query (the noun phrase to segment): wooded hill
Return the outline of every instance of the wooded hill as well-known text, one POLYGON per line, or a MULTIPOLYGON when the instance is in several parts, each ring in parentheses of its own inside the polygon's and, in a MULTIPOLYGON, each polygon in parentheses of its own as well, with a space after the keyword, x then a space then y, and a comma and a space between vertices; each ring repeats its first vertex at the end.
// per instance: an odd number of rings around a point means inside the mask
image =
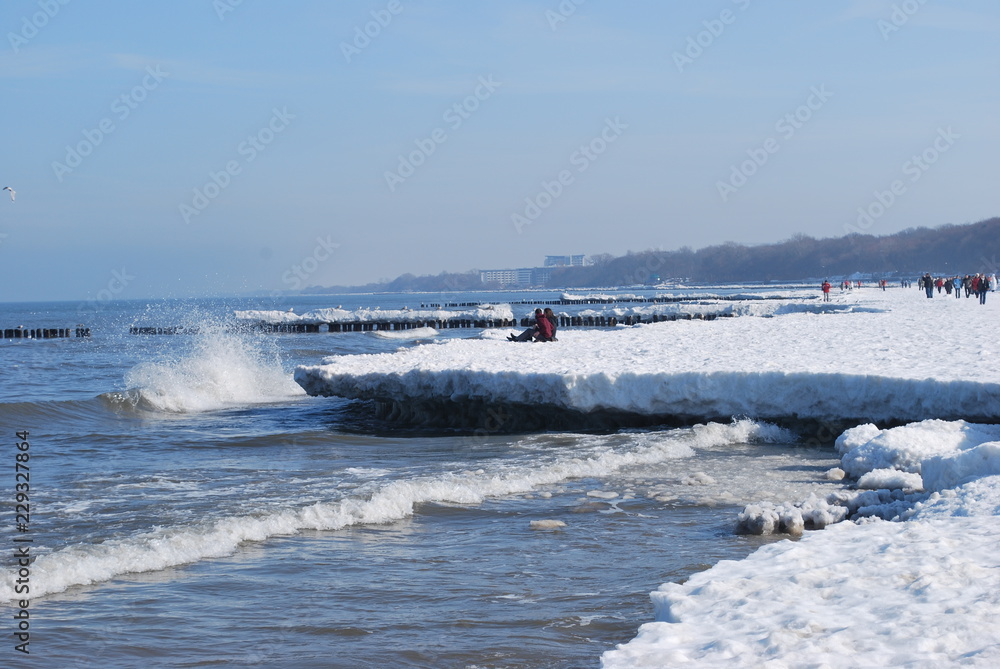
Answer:
MULTIPOLYGON (((606 287, 654 283, 672 278, 701 283, 792 281, 812 278, 843 277, 858 273, 889 277, 898 276, 914 279, 928 270, 938 276, 981 272, 1000 273, 1000 217, 971 224, 911 229, 885 236, 853 234, 844 237, 819 239, 800 234, 779 243, 750 246, 729 242, 696 250, 687 247, 671 251, 648 250, 615 257, 606 254, 594 257, 592 266, 556 268, 545 288, 606 287)), ((463 273, 444 273, 434 276, 403 275, 392 281, 351 287, 309 288, 307 293, 362 292, 396 292, 409 291, 432 292, 480 290, 500 287, 481 284, 477 270, 463 273)))
POLYGON ((779 243, 754 246, 726 243, 697 250, 685 248, 674 251, 646 251, 615 258, 599 257, 593 266, 562 269, 552 275, 551 286, 567 287, 629 285, 648 282, 651 275, 658 275, 661 279, 682 278, 695 282, 764 282, 847 276, 855 273, 915 277, 928 271, 938 274, 959 274, 1000 271, 1000 217, 972 224, 910 229, 887 236, 852 234, 844 237, 821 239, 800 235, 779 243))

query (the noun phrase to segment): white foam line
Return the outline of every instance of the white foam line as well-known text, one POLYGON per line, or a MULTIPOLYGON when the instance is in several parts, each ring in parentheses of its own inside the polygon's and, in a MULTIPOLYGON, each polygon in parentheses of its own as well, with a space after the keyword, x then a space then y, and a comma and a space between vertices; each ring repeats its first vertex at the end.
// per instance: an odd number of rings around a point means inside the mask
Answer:
MULTIPOLYGON (((412 515, 417 504, 432 502, 478 504, 489 498, 530 491, 536 487, 575 478, 603 476, 629 466, 653 464, 695 454, 688 442, 703 447, 754 440, 786 440, 788 434, 772 426, 740 421, 729 426, 709 425, 690 430, 629 435, 632 449, 620 452, 600 445, 606 438, 581 437, 581 442, 598 444, 578 456, 561 459, 548 466, 527 465, 503 472, 466 472, 391 482, 378 488, 369 498, 352 497, 334 502, 321 502, 299 509, 290 509, 259 516, 226 517, 206 526, 159 529, 125 539, 70 547, 38 557, 31 567, 31 597, 61 592, 75 585, 87 585, 107 581, 121 574, 147 572, 233 554, 241 543, 295 534, 304 529, 335 530, 357 525, 389 523, 412 515)), ((0 581, 0 597, 6 600, 17 599, 14 588, 16 571, 6 569, 0 581)), ((619 440, 624 435, 611 435, 619 440)))

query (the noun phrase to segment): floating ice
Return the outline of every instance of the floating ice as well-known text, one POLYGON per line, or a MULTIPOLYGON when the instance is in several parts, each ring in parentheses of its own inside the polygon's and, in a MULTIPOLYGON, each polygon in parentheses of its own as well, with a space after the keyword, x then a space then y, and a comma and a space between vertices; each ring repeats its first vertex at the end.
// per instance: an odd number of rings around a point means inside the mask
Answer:
POLYGON ((432 327, 420 327, 407 330, 392 331, 390 330, 379 330, 369 333, 376 337, 390 339, 404 340, 427 339, 435 337, 440 333, 432 327))
POLYGON ((1000 553, 996 549, 1000 521, 1000 426, 930 420, 883 430, 869 424, 845 431, 837 441, 838 449, 859 480, 907 488, 922 487, 931 492, 906 492, 902 489, 850 490, 797 503, 748 505, 738 520, 745 532, 802 534, 803 530, 831 525, 822 532, 808 533, 798 541, 767 545, 743 561, 724 561, 681 584, 667 583, 652 594, 656 622, 644 624, 635 639, 602 656, 604 669, 670 667, 817 666, 845 669, 861 666, 926 666, 1000 666, 1000 553), (849 517, 861 519, 858 523, 839 522, 849 517))
POLYGON ((699 472, 685 477, 680 481, 684 485, 690 485, 694 486, 699 485, 710 485, 715 483, 715 480, 707 474, 703 472, 699 472))

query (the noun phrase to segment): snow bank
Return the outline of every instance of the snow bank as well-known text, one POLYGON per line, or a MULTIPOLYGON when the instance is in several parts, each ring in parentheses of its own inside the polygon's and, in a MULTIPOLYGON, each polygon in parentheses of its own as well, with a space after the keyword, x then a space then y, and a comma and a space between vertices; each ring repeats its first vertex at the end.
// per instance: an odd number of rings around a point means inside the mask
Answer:
POLYGON ((1000 476, 1000 443, 995 441, 976 446, 966 451, 931 458, 923 463, 922 476, 924 488, 929 490, 942 491, 976 479, 985 475, 1000 476))
POLYGON ((671 301, 698 300, 769 300, 820 298, 820 282, 813 286, 787 286, 782 289, 748 290, 746 285, 734 285, 729 287, 729 291, 725 291, 726 286, 714 286, 710 289, 683 291, 675 290, 668 293, 658 293, 652 296, 629 293, 586 293, 582 294, 564 293, 560 294, 560 300, 574 302, 598 301, 613 302, 642 301, 656 299, 671 301))
POLYGON ((758 504, 748 506, 738 517, 737 530, 748 534, 801 533, 803 529, 818 529, 842 520, 875 517, 891 520, 908 517, 918 503, 928 498, 925 492, 941 491, 981 477, 1000 473, 1000 426, 972 424, 964 421, 928 420, 883 430, 870 423, 846 430, 836 441, 836 448, 841 457, 840 472, 855 479, 855 490, 833 494, 822 500, 812 499, 800 503, 758 504))
POLYGON ((837 446, 861 478, 875 474, 891 480, 890 472, 921 478, 925 493, 906 494, 899 490, 845 491, 834 503, 813 497, 798 505, 752 505, 744 512, 761 524, 800 534, 808 518, 823 525, 839 513, 898 518, 902 523, 869 518, 857 523, 842 523, 793 541, 767 545, 743 561, 725 561, 681 584, 667 583, 651 594, 657 621, 643 625, 635 639, 602 656, 604 669, 689 666, 696 667, 886 667, 999 666, 1000 658, 1000 551, 996 550, 1000 518, 1000 426, 931 420, 886 430, 866 425, 844 432, 837 446))
POLYGON ((564 301, 606 301, 611 302, 633 300, 644 300, 651 299, 646 296, 632 293, 618 293, 614 294, 598 293, 576 294, 566 293, 562 293, 559 298, 564 301))
MULTIPOLYGON (((800 312, 817 313, 848 312, 866 309, 853 303, 822 302, 818 300, 818 291, 797 292, 743 293, 728 296, 708 293, 662 296, 671 301, 657 303, 645 301, 651 298, 631 294, 613 295, 608 294, 562 295, 561 300, 580 302, 575 304, 553 306, 555 313, 562 316, 641 318, 680 316, 768 316, 800 312), (588 304, 587 301, 605 301, 609 304, 588 304)), ((315 309, 302 314, 277 310, 241 310, 233 312, 236 320, 272 325, 340 323, 349 322, 413 322, 458 319, 483 321, 532 318, 537 305, 518 305, 516 312, 508 303, 463 309, 411 309, 385 310, 377 308, 343 309, 339 307, 315 309)))
POLYGON ((639 305, 623 305, 607 306, 599 308, 587 307, 576 310, 567 310, 564 306, 555 311, 558 315, 595 316, 614 317, 620 320, 630 316, 634 317, 638 316, 648 321, 653 316, 671 317, 702 316, 749 316, 768 317, 796 313, 811 313, 815 314, 871 312, 878 313, 883 310, 876 308, 869 308, 857 305, 818 302, 742 301, 696 300, 698 301, 639 305))
POLYGON ((237 320, 269 324, 312 324, 354 322, 372 323, 377 322, 415 322, 459 319, 472 320, 510 320, 514 318, 510 305, 503 305, 483 305, 479 307, 461 310, 413 310, 409 309, 393 310, 384 310, 376 308, 365 308, 354 310, 347 310, 339 308, 328 308, 312 310, 300 315, 285 311, 255 310, 235 311, 234 315, 237 320))
POLYGON ((805 502, 794 504, 777 504, 766 502, 750 505, 739 515, 737 521, 738 529, 746 533, 759 535, 785 533, 798 536, 806 529, 816 530, 844 520, 848 515, 850 510, 848 506, 837 503, 836 499, 822 499, 812 495, 805 502))
POLYGON ((401 340, 411 340, 432 338, 440 334, 436 329, 429 327, 420 327, 407 330, 392 331, 388 330, 383 331, 379 330, 368 333, 377 338, 401 340))
MULTIPOLYGON (((311 394, 363 399, 458 402, 469 400, 555 407, 582 412, 613 411, 644 415, 712 418, 742 415, 763 419, 802 418, 832 420, 1000 419, 1000 356, 989 337, 954 337, 944 349, 931 347, 960 323, 963 331, 990 331, 996 318, 995 303, 982 306, 972 300, 926 299, 917 291, 860 291, 838 296, 830 303, 775 304, 767 319, 748 317, 656 323, 607 331, 560 329, 558 343, 514 344, 499 336, 449 341, 382 355, 341 356, 295 370, 295 380, 311 394)), ((772 304, 760 301, 739 307, 753 314, 752 306, 772 304)))
POLYGON ((920 474, 922 462, 933 456, 947 455, 966 450, 987 441, 1000 440, 1000 430, 996 426, 971 424, 963 421, 949 422, 938 420, 928 420, 917 424, 881 431, 874 425, 863 425, 846 431, 837 439, 836 448, 842 456, 842 468, 850 475, 858 477, 877 469, 894 469, 920 474))

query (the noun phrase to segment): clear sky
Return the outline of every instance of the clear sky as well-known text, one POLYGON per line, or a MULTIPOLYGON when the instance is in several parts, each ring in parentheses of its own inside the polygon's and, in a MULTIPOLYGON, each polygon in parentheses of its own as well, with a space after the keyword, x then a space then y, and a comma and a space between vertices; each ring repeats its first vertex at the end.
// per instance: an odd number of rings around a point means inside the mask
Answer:
POLYGON ((0 301, 201 296, 368 282, 397 275, 539 265, 547 254, 590 254, 779 241, 800 233, 824 238, 859 231, 885 235, 910 227, 972 222, 999 215, 996 158, 1000 151, 1000 4, 993 0, 770 0, 357 1, 173 0, 6 0, 0 8, 0 128, 0 184, 17 190, 16 202, 0 198, 0 301))

